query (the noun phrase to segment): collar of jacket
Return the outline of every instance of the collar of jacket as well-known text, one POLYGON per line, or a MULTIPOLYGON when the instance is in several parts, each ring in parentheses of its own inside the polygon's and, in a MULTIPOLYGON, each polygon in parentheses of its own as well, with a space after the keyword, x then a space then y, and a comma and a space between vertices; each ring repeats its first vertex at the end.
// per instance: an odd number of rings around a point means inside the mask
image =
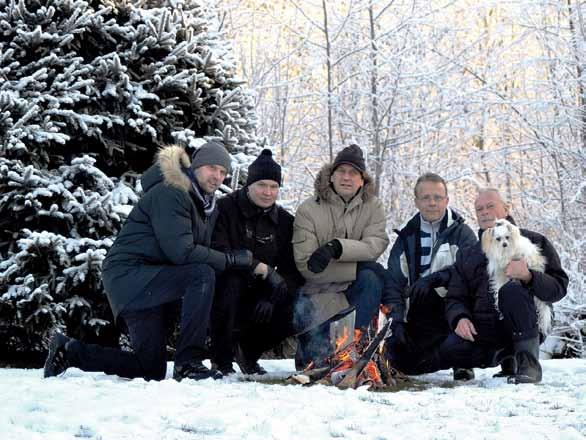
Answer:
MULTIPOLYGON (((450 207, 448 207, 442 221, 440 228, 440 236, 448 235, 460 224, 464 222, 463 217, 450 207)), ((394 232, 401 237, 404 237, 418 233, 420 228, 421 216, 419 212, 397 229, 394 229, 394 232)))
POLYGON ((203 201, 200 194, 196 194, 195 190, 192 185, 192 178, 196 183, 197 181, 191 168, 191 159, 182 146, 172 145, 162 148, 158 153, 156 162, 160 170, 164 182, 169 185, 185 192, 189 194, 196 204, 197 207, 204 215, 209 216, 215 207, 215 194, 211 201, 211 209, 205 210, 203 201))
MULTIPOLYGON (((330 180, 332 173, 334 167, 330 164, 326 164, 321 168, 316 177, 314 183, 314 189, 316 201, 319 203, 320 201, 329 202, 338 199, 342 200, 333 190, 330 184, 330 180)), ((363 175, 364 183, 359 193, 350 201, 353 202, 360 198, 365 202, 375 196, 374 180, 367 171, 363 175)))
MULTIPOLYGON (((504 218, 508 221, 514 225, 516 225, 516 223, 512 216, 510 215, 508 215, 504 218)), ((483 232, 485 231, 479 228, 477 233, 480 241, 482 237, 483 232)))
POLYGON ((182 170, 191 167, 191 161, 188 155, 182 147, 176 145, 173 145, 162 148, 157 155, 157 163, 159 166, 165 183, 186 192, 190 192, 191 188, 191 181, 188 175, 182 170))
POLYGON ((276 203, 272 205, 272 207, 267 210, 263 210, 263 209, 255 205, 250 199, 247 193, 247 187, 243 187, 233 193, 238 207, 244 216, 248 219, 262 216, 264 213, 274 224, 278 224, 278 211, 276 203))

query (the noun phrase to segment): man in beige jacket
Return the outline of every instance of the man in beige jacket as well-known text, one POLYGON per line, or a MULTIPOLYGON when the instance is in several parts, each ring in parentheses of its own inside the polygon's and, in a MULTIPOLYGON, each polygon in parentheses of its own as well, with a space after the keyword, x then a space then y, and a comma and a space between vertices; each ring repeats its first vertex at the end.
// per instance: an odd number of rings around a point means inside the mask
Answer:
POLYGON ((299 349, 296 361, 298 366, 305 365, 312 360, 321 360, 329 354, 330 348, 328 338, 329 324, 322 324, 350 305, 356 307, 355 328, 360 329, 366 328, 379 306, 383 287, 382 268, 376 261, 389 244, 386 228, 386 219, 382 203, 374 194, 374 181, 367 172, 362 151, 356 144, 343 149, 336 157, 333 163, 325 165, 318 174, 315 181, 315 195, 304 201, 297 210, 294 224, 293 243, 295 262, 306 283, 302 288, 295 318, 298 329, 310 329, 299 336, 299 349))

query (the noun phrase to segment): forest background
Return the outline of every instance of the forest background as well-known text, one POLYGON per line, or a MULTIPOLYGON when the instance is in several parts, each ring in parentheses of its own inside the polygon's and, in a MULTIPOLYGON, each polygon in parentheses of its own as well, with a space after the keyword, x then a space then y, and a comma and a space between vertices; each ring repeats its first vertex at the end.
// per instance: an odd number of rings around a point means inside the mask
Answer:
POLYGON ((354 142, 362 146, 386 210, 389 235, 415 212, 412 188, 419 174, 432 170, 449 182, 450 202, 475 229, 473 202, 478 187, 497 187, 512 204, 512 215, 520 226, 543 233, 553 242, 571 279, 568 296, 555 306, 556 326, 549 348, 555 356, 586 356, 586 266, 584 209, 586 202, 586 5, 576 0, 487 1, 455 0, 158 0, 152 1, 0 0, 0 275, 0 343, 3 353, 43 352, 47 334, 56 324, 69 334, 91 342, 118 344, 119 335, 113 328, 101 284, 100 263, 140 191, 139 178, 161 145, 174 141, 195 149, 203 139, 221 139, 231 151, 236 172, 227 184, 233 187, 243 180, 247 165, 261 147, 270 146, 285 169, 280 201, 293 212, 301 201, 313 193, 313 177, 342 147, 354 142))
POLYGON ((294 207, 313 192, 313 175, 342 147, 355 141, 367 151, 369 168, 375 176, 378 194, 387 209, 389 235, 415 212, 412 189, 418 176, 427 171, 437 172, 449 182, 450 204, 464 214, 472 228, 476 228, 473 203, 476 192, 480 187, 496 187, 512 205, 512 215, 520 226, 544 233, 554 244, 571 279, 568 297, 556 307, 557 331, 569 344, 564 350, 584 355, 586 304, 586 254, 584 209, 586 202, 586 5, 581 1, 357 0, 289 0, 283 1, 221 0, 225 29, 234 43, 237 66, 256 96, 257 134, 274 146, 287 172, 282 197, 294 207))

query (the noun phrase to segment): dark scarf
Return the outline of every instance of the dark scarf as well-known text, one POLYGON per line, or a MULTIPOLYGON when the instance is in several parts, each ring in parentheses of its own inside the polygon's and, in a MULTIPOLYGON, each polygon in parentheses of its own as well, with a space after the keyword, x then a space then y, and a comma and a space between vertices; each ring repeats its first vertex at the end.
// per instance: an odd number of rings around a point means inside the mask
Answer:
POLYGON ((193 191, 197 200, 201 203, 205 216, 208 217, 211 215, 215 208, 216 204, 216 198, 214 193, 210 194, 205 193, 203 189, 200 186, 195 175, 194 170, 190 167, 184 167, 183 170, 189 178, 191 182, 193 191))

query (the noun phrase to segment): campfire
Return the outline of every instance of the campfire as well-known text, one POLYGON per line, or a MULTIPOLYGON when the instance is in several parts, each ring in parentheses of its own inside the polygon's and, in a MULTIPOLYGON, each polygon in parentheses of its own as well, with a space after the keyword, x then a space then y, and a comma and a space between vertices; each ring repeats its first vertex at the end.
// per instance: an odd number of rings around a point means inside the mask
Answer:
MULTIPOLYGON (((383 389, 394 388, 400 383, 408 380, 402 373, 392 367, 385 354, 383 341, 389 331, 390 321, 386 322, 375 336, 370 337, 368 331, 353 330, 353 324, 350 328, 347 320, 340 335, 336 339, 334 345, 334 352, 327 358, 310 363, 303 371, 290 377, 287 383, 308 385, 313 384, 322 384, 333 385, 343 389, 367 386, 371 389, 383 389)), ((378 322, 374 322, 372 327, 376 328, 378 322)))

